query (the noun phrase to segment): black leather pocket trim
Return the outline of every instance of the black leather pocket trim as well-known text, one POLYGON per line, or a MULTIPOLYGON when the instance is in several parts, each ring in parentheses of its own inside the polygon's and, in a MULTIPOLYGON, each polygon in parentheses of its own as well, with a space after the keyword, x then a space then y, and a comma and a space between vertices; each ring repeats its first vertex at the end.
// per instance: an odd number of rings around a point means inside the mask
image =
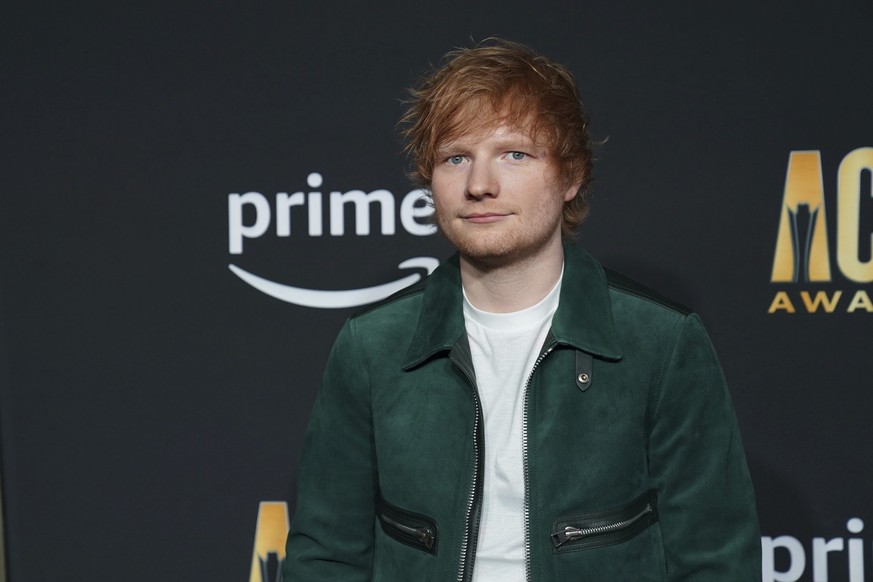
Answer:
POLYGON ((380 495, 377 500, 377 516, 384 532, 394 539, 408 546, 436 555, 438 546, 438 531, 435 521, 428 516, 405 510, 386 501, 380 495))
POLYGON ((658 520, 656 493, 651 489, 627 504, 601 511, 561 516, 553 522, 551 532, 554 553, 559 553, 593 549, 619 544, 631 539, 643 531, 658 520))

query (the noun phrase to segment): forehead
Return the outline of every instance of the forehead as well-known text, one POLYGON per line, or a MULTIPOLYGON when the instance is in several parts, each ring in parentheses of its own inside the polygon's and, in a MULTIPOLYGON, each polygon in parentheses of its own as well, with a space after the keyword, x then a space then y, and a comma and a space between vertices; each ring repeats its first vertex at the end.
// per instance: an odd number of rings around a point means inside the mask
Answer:
POLYGON ((496 121, 490 124, 475 126, 467 130, 459 129, 455 135, 450 135, 436 144, 438 150, 448 149, 459 146, 471 146, 484 143, 503 144, 520 144, 530 146, 535 145, 535 140, 532 135, 529 127, 522 127, 505 122, 496 121))

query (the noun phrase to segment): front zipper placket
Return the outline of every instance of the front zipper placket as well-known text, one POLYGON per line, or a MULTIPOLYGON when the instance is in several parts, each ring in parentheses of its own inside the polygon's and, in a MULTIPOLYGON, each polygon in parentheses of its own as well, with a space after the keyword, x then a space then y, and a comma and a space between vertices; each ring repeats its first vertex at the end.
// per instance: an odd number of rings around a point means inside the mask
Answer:
POLYGON ((528 448, 528 440, 529 390, 534 374, 541 363, 557 346, 557 341, 553 336, 548 344, 543 350, 532 367, 524 387, 524 396, 522 426, 522 445, 524 492, 524 502, 523 507, 524 529, 525 569, 527 582, 532 582, 531 569, 530 526, 530 494, 528 448))
MULTIPOLYGON (((475 415, 473 429, 473 441, 474 467, 471 485, 465 511, 465 528, 460 551, 458 582, 467 582, 472 580, 472 562, 475 554, 481 508, 481 484, 482 466, 483 430, 482 409, 474 373, 471 368, 472 362, 461 361, 453 349, 449 357, 466 377, 471 385, 475 410, 475 415)), ((465 354, 470 354, 468 349, 465 354)))

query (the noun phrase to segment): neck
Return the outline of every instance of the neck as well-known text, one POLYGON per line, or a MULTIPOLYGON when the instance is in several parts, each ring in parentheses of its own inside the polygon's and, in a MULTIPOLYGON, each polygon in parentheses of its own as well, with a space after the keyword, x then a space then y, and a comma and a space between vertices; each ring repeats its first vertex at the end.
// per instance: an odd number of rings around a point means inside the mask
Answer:
POLYGON ((558 244, 551 252, 545 253, 519 260, 508 261, 503 264, 479 261, 461 255, 460 264, 461 279, 468 301, 480 310, 496 313, 508 313, 522 310, 537 304, 553 289, 561 274, 564 257, 562 245, 558 244))

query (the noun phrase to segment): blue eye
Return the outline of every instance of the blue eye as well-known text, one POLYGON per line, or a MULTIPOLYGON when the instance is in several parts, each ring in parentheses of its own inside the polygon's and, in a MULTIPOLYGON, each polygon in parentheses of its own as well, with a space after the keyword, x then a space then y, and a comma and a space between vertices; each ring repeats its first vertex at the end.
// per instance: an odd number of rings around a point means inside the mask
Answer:
POLYGON ((453 155, 455 156, 450 156, 447 160, 449 164, 454 165, 458 165, 462 163, 463 161, 463 156, 459 155, 453 155))
POLYGON ((509 153, 512 160, 518 161, 522 160, 526 157, 526 153, 514 151, 509 153))

